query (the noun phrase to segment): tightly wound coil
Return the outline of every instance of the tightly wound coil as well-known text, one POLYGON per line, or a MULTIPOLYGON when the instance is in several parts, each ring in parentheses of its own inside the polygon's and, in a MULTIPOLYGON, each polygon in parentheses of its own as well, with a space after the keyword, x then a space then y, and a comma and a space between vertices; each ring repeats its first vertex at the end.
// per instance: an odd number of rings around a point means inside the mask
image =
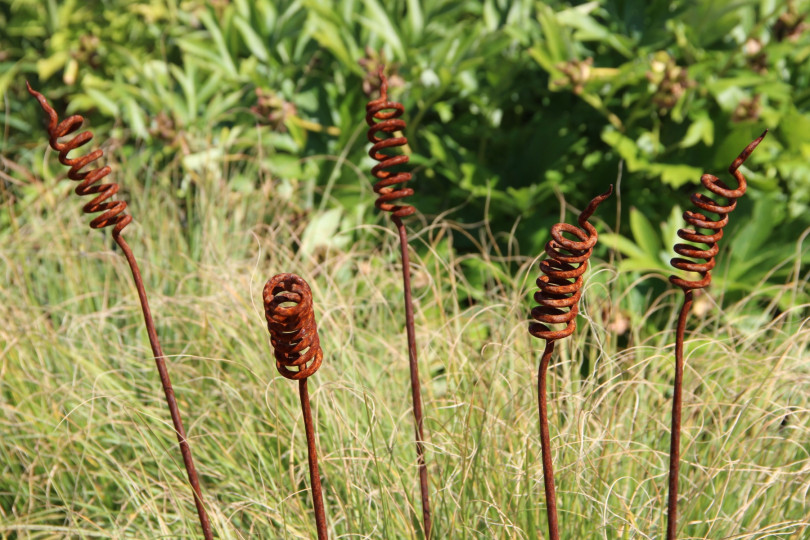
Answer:
POLYGON ((384 149, 407 146, 407 138, 403 136, 395 136, 395 132, 402 132, 407 124, 399 118, 404 112, 404 106, 400 103, 388 100, 388 82, 381 67, 379 73, 381 82, 380 97, 369 102, 366 107, 366 121, 369 126, 367 136, 372 145, 368 154, 379 163, 372 168, 372 175, 378 179, 373 189, 379 196, 375 202, 376 208, 388 212, 392 212, 395 217, 401 218, 413 214, 415 210, 413 206, 394 204, 394 202, 414 194, 414 190, 403 185, 413 178, 410 172, 396 172, 387 169, 408 163, 409 159, 408 155, 391 155, 381 152, 384 149), (395 187, 398 183, 403 186, 395 187))
POLYGON ((295 274, 286 273, 276 275, 267 282, 263 291, 263 298, 267 323, 276 360, 276 366, 280 374, 289 379, 298 380, 307 378, 316 372, 322 363, 323 355, 314 316, 311 290, 305 280, 295 274))
POLYGON ((125 213, 128 204, 123 200, 107 201, 120 190, 118 183, 96 184, 112 172, 109 166, 100 167, 82 172, 82 169, 101 158, 104 154, 100 148, 80 157, 69 158, 68 153, 92 141, 93 135, 90 131, 81 132, 66 142, 59 142, 60 138, 71 134, 79 130, 85 119, 79 115, 73 115, 59 122, 58 115, 43 95, 36 91, 26 82, 29 93, 36 98, 49 118, 47 129, 50 146, 59 153, 58 160, 64 165, 70 167, 68 178, 80 182, 74 191, 79 195, 98 195, 83 206, 83 212, 89 214, 104 212, 92 220, 89 225, 95 229, 114 226, 113 235, 120 235, 123 230, 132 220, 132 216, 125 213))
POLYGON ((534 294, 534 299, 539 305, 532 309, 531 316, 534 320, 529 325, 529 331, 533 336, 550 341, 561 339, 571 335, 576 327, 576 318, 583 280, 590 256, 597 241, 597 233, 594 227, 587 221, 601 202, 608 198, 614 192, 612 183, 606 192, 594 198, 579 216, 578 221, 581 228, 565 223, 556 223, 551 230, 552 239, 546 244, 545 249, 548 258, 542 261, 539 266, 543 274, 535 281, 540 290, 534 294), (549 327, 550 324, 567 324, 564 329, 554 330, 549 327), (579 240, 565 239, 564 232, 574 236, 579 240))
POLYGON ((723 236, 723 228, 728 224, 728 214, 736 208, 736 199, 743 196, 747 187, 746 179, 738 169, 767 134, 767 130, 746 147, 732 163, 729 168, 729 172, 736 180, 739 186, 735 189, 731 189, 720 179, 710 174, 702 174, 701 182, 705 188, 715 195, 726 198, 728 202, 725 206, 705 195, 696 193, 691 196, 691 201, 700 211, 686 210, 683 215, 684 220, 694 229, 679 228, 677 234, 680 238, 689 242, 705 244, 706 248, 702 249, 694 245, 679 243, 674 246, 674 251, 682 257, 672 258, 670 264, 678 270, 700 273, 701 279, 695 280, 687 280, 674 275, 669 277, 670 282, 686 291, 705 288, 711 283, 711 271, 716 264, 714 257, 720 251, 717 243, 723 236), (716 213, 719 219, 712 220, 702 212, 716 213), (696 262, 683 258, 702 259, 706 262, 696 262), (708 234, 700 233, 698 228, 712 231, 708 234))

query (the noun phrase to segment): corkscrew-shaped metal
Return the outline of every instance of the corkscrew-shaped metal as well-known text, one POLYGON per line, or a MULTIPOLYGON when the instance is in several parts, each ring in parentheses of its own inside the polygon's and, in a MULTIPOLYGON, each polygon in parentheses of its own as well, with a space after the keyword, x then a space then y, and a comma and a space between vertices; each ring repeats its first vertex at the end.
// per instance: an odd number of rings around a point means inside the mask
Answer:
POLYGON ((316 372, 321 364, 323 356, 314 315, 311 290, 306 281, 294 274, 286 273, 276 275, 267 282, 263 290, 263 300, 267 324, 270 334, 278 371, 283 377, 299 381, 299 395, 304 418, 312 493, 318 539, 326 540, 328 536, 318 467, 314 428, 308 395, 307 378, 316 372))
POLYGON ((534 294, 534 299, 539 305, 532 309, 531 316, 534 320, 529 324, 530 335, 547 340, 538 370, 538 402, 541 438, 541 444, 549 535, 551 540, 559 540, 559 528, 557 515, 556 498, 548 422, 546 377, 555 342, 572 334, 576 327, 576 317, 582 292, 583 275, 587 269, 588 261, 597 242, 597 230, 587 221, 599 205, 613 193, 613 184, 606 192, 594 198, 579 216, 578 221, 581 228, 565 223, 555 224, 551 230, 552 239, 544 247, 548 257, 539 264, 542 275, 535 281, 540 290, 534 294), (555 331, 549 325, 565 324, 564 328, 555 331), (575 236, 577 240, 566 238, 565 233, 575 236))
POLYGON ((388 100, 388 82, 381 65, 379 73, 381 84, 379 98, 368 102, 366 108, 366 121, 369 126, 367 136, 372 145, 368 154, 379 163, 372 168, 372 175, 378 179, 374 186, 374 190, 379 196, 375 202, 376 208, 388 212, 392 212, 394 216, 401 218, 414 214, 414 206, 392 204, 396 201, 413 195, 413 189, 403 185, 413 178, 410 172, 395 172, 388 169, 409 163, 408 155, 388 155, 381 150, 407 146, 406 136, 396 136, 395 133, 405 130, 406 123, 400 118, 405 110, 403 104, 388 100), (395 187, 398 183, 404 186, 395 187))
POLYGON ((400 103, 389 101, 387 93, 388 83, 384 73, 384 66, 380 66, 379 73, 381 84, 379 98, 368 103, 366 109, 366 121, 369 126, 368 139, 373 144, 368 154, 379 163, 372 168, 372 173, 378 180, 373 189, 379 196, 374 205, 379 209, 390 213, 398 231, 402 263, 403 283, 405 306, 413 411, 415 422, 415 437, 423 515, 423 527, 426 540, 431 538, 432 521, 429 494, 428 475, 424 453, 424 441, 422 403, 415 338, 413 307, 410 279, 407 231, 401 218, 411 215, 416 211, 413 206, 392 203, 413 194, 413 189, 404 186, 394 187, 409 181, 412 175, 408 172, 395 172, 388 169, 408 163, 409 159, 407 155, 388 155, 381 151, 385 149, 405 146, 408 140, 403 136, 394 135, 405 128, 405 122, 399 118, 404 112, 404 106, 400 103), (387 138, 378 136, 379 132, 391 136, 387 138))
POLYGON ((81 172, 83 168, 103 157, 103 150, 97 149, 81 157, 69 158, 68 153, 85 145, 93 139, 93 134, 89 131, 82 132, 66 142, 59 142, 60 138, 70 135, 81 128, 85 118, 79 115, 73 115, 59 122, 56 111, 49 105, 45 97, 31 88, 30 84, 26 83, 29 93, 38 100, 43 110, 48 114, 49 120, 47 128, 50 146, 57 151, 60 163, 69 167, 68 178, 80 182, 75 191, 79 196, 99 194, 82 208, 84 212, 90 214, 104 212, 91 221, 90 226, 97 229, 115 225, 114 234, 120 234, 132 220, 132 216, 124 213, 127 208, 127 203, 120 200, 105 202, 119 191, 118 183, 96 184, 111 173, 109 165, 81 172))
POLYGON ((307 283, 295 274, 279 274, 267 282, 263 294, 266 317, 279 373, 288 379, 297 380, 304 379, 315 373, 321 364, 323 357, 314 316, 311 291, 307 283))
POLYGON ((711 282, 711 271, 715 266, 715 257, 719 250, 717 242, 723 237, 723 228, 729 223, 728 215, 736 208, 736 200, 745 194, 747 183, 739 168, 767 134, 767 130, 749 144, 732 163, 728 170, 737 182, 737 187, 733 190, 715 176, 708 174, 701 175, 701 184, 712 193, 728 200, 724 206, 704 194, 693 194, 690 199, 700 212, 688 210, 683 213, 684 220, 694 229, 681 228, 677 233, 682 240, 706 245, 705 249, 689 244, 677 243, 673 249, 681 257, 671 258, 671 264, 675 269, 700 273, 700 279, 688 280, 674 275, 669 278, 670 282, 684 290, 684 301, 677 323, 675 350, 675 375, 674 382, 670 450, 670 463, 668 483, 667 540, 675 540, 677 527, 677 508, 682 400, 683 366, 684 368, 683 347, 686 320, 693 301, 693 291, 707 287, 711 282), (712 220, 701 212, 717 214, 719 218, 712 220), (704 260, 704 262, 696 262, 682 257, 704 260), (700 233, 699 229, 710 230, 709 234, 700 233))
POLYGON ((717 242, 723 237, 723 229, 729 222, 728 216, 736 207, 736 200, 746 193, 747 183, 739 168, 767 134, 767 129, 762 135, 750 143, 731 164, 728 170, 738 183, 737 188, 731 189, 720 179, 710 174, 703 174, 700 180, 704 187, 712 193, 728 200, 727 205, 722 205, 711 198, 697 192, 691 196, 691 201, 701 212, 686 210, 683 215, 684 219, 693 229, 680 228, 677 233, 679 237, 689 242, 705 244, 707 249, 701 249, 689 244, 677 243, 673 250, 679 255, 693 259, 705 259, 704 263, 697 263, 680 257, 671 259, 671 265, 679 270, 700 273, 701 280, 687 280, 677 276, 670 276, 670 282, 686 291, 705 288, 711 283, 711 271, 715 265, 714 257, 720 251, 717 242), (714 213, 720 216, 715 221, 700 212, 714 213), (699 228, 711 230, 711 235, 698 232, 699 228))
POLYGON ((100 148, 78 158, 69 158, 68 154, 88 143, 94 137, 88 130, 63 143, 59 142, 59 138, 72 134, 80 128, 84 120, 82 116, 74 115, 59 122, 58 115, 43 95, 36 91, 26 82, 29 93, 36 98, 49 119, 47 128, 50 146, 59 153, 59 161, 70 168, 67 177, 80 182, 75 191, 79 195, 98 195, 82 208, 85 213, 103 212, 91 221, 90 226, 95 229, 113 226, 112 237, 123 252, 128 262, 139 297, 146 328, 188 477, 192 489, 198 516, 205 540, 213 540, 213 533, 203 502, 199 481, 177 403, 149 307, 143 281, 133 252, 121 233, 132 220, 132 216, 125 213, 127 202, 108 200, 120 190, 117 183, 97 184, 112 171, 109 166, 82 171, 85 167, 103 157, 103 152, 100 148))
POLYGON ((539 266, 543 275, 538 278, 536 282, 540 290, 534 294, 534 299, 539 305, 531 310, 531 317, 536 320, 529 325, 529 331, 533 336, 550 341, 566 338, 573 333, 576 327, 576 318, 583 280, 583 275, 587 269, 588 261, 597 242, 597 233, 594 227, 587 221, 601 202, 612 194, 612 184, 608 191, 592 200, 578 218, 578 222, 581 228, 565 223, 558 223, 551 227, 551 239, 544 248, 548 258, 542 261, 539 266), (564 329, 552 330, 548 324, 567 324, 564 329), (565 239, 565 233, 575 236, 578 240, 565 239))

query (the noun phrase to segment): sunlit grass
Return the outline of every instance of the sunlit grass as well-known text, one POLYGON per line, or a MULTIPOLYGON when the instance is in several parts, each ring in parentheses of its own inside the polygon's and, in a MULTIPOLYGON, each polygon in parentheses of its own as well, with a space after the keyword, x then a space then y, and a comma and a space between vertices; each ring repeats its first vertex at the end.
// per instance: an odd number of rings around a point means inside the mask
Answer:
MULTIPOLYGON (((387 221, 348 230, 353 241, 341 249, 316 248, 307 256, 297 249, 307 223, 277 191, 275 181, 248 166, 258 183, 252 194, 229 190, 227 170, 194 177, 193 196, 178 204, 168 178, 177 171, 154 174, 138 165, 119 175, 136 221, 125 233, 138 255, 215 530, 223 538, 314 538, 305 442, 296 386, 276 373, 259 298, 263 282, 277 272, 297 272, 311 284, 325 361, 310 383, 329 525, 335 538, 419 538, 420 514, 396 237, 387 221)), ((89 230, 79 199, 45 170, 43 185, 26 187, 31 198, 2 207, 10 225, 0 234, 0 427, 0 532, 4 538, 113 537, 118 538, 197 537, 196 516, 126 264, 105 232, 89 230)), ((538 538, 546 529, 537 417, 536 370, 542 343, 529 337, 525 324, 536 272, 534 254, 497 253, 485 229, 464 229, 448 221, 411 222, 417 334, 425 402, 427 445, 436 538, 538 538), (481 243, 481 253, 460 257, 450 247, 462 233, 481 243), (481 285, 462 270, 471 258, 489 274, 481 285), (511 259, 514 271, 504 273, 502 259, 511 259)), ((809 532, 810 452, 810 375, 807 306, 763 317, 756 295, 721 310, 712 290, 706 313, 693 315, 687 333, 681 477, 681 538, 804 538, 809 532)), ((565 538, 661 538, 664 525, 673 351, 671 327, 649 334, 631 328, 622 338, 606 328, 627 285, 608 264, 598 263, 589 272, 577 334, 561 344, 550 373, 550 412, 561 526, 565 538), (589 376, 581 375, 587 357, 589 376)), ((673 291, 651 301, 648 316, 672 321, 681 296, 673 291)))

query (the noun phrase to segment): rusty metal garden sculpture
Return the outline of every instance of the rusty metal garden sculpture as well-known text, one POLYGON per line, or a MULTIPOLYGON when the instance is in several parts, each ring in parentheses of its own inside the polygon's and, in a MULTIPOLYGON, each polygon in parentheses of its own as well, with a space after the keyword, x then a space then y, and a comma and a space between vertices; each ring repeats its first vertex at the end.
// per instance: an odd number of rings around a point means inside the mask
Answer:
POLYGON ((667 540, 676 540, 678 483, 680 455, 680 443, 683 371, 684 367, 683 348, 686 320, 693 301, 693 290, 706 288, 711 282, 711 271, 716 265, 714 258, 719 250, 718 241, 723 237, 723 229, 728 223, 728 215, 736 208, 736 200, 745 194, 747 183, 739 168, 767 134, 767 130, 746 147, 732 163, 728 170, 738 183, 737 188, 732 189, 714 175, 706 174, 701 175, 701 182, 708 191, 729 201, 725 206, 705 195, 697 193, 691 196, 691 201, 700 211, 686 210, 683 215, 684 219, 693 229, 679 229, 677 233, 680 238, 689 242, 706 245, 706 249, 690 244, 677 243, 673 250, 682 257, 672 258, 670 263, 676 269, 700 274, 700 280, 689 280, 673 275, 668 278, 671 283, 681 288, 684 294, 684 300, 677 323, 675 350, 675 371, 671 427, 669 480, 667 518, 667 540), (719 219, 713 220, 700 212, 715 213, 719 219), (699 229, 710 230, 709 234, 700 233, 699 229), (706 262, 695 262, 688 259, 702 259, 706 262))
POLYGON ((149 339, 182 455, 189 482, 191 486, 201 527, 206 540, 213 539, 212 529, 203 502, 200 485, 174 393, 149 307, 143 281, 134 254, 122 235, 124 229, 133 219, 131 215, 125 213, 128 204, 123 200, 108 200, 120 190, 117 183, 98 183, 111 173, 111 168, 107 166, 81 171, 104 155, 100 148, 80 157, 68 157, 69 153, 89 143, 93 137, 91 132, 85 131, 64 142, 59 142, 60 138, 65 137, 80 129, 84 119, 79 115, 73 115, 59 122, 57 113, 49 104, 45 97, 26 83, 29 93, 36 98, 48 117, 49 144, 57 152, 60 163, 69 167, 68 178, 80 182, 74 191, 79 195, 96 195, 83 208, 83 212, 89 214, 102 213, 90 222, 91 228, 97 229, 113 226, 112 233, 113 239, 123 252, 129 265, 138 294, 149 339))
POLYGON ((382 65, 379 70, 380 85, 380 97, 369 102, 366 107, 366 122, 369 127, 367 136, 372 145, 368 154, 379 163, 372 168, 372 175, 379 180, 374 184, 374 192, 379 195, 374 204, 379 210, 392 213, 392 219, 398 230, 401 252, 408 347, 417 458, 419 471, 424 533, 426 538, 430 538, 432 525, 427 467, 425 461, 422 404, 415 339, 413 307, 411 290, 407 231, 401 219, 414 213, 416 209, 410 205, 396 203, 401 199, 413 195, 413 188, 403 187, 412 177, 410 172, 393 171, 389 169, 407 164, 410 158, 406 155, 385 154, 383 150, 390 149, 407 145, 407 138, 401 134, 407 124, 400 118, 404 113, 404 105, 388 100, 388 84, 382 65))
POLYGON ((306 281, 294 274, 286 273, 276 275, 267 282, 263 291, 263 301, 267 323, 278 371, 285 378, 299 381, 299 394, 304 420, 307 443, 309 469, 318 540, 326 540, 328 536, 317 458, 314 427, 311 413, 307 383, 307 378, 316 372, 322 363, 323 356, 314 315, 311 290, 306 281))
POLYGON ((539 264, 542 274, 536 281, 539 290, 533 296, 538 305, 531 310, 532 321, 529 325, 529 332, 535 337, 547 340, 538 371, 538 399, 543 470, 549 533, 550 540, 559 540, 559 531, 548 421, 546 377, 555 342, 572 334, 576 327, 576 317, 578 313, 578 303, 582 293, 583 277, 588 265, 588 261, 597 242, 597 230, 587 221, 599 205, 613 193, 613 184, 608 191, 594 198, 579 216, 578 221, 581 228, 565 223, 556 223, 551 230, 552 239, 546 244, 545 251, 548 257, 539 264), (565 328, 555 331, 549 325, 566 324, 565 328), (578 239, 574 240, 564 237, 566 233, 578 239))

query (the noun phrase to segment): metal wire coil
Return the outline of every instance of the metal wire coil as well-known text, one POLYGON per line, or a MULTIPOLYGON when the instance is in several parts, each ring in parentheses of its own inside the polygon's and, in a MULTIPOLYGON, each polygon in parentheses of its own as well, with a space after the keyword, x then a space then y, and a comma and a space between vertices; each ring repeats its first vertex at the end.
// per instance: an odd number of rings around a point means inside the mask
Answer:
POLYGON ((578 222, 581 228, 565 223, 556 223, 551 230, 552 239, 546 244, 545 249, 548 258, 542 261, 539 266, 543 274, 535 281, 540 290, 534 294, 534 300, 539 304, 531 310, 531 316, 534 320, 529 325, 529 331, 533 336, 550 341, 561 339, 571 335, 576 327, 576 318, 583 281, 582 277, 587 268, 589 259, 597 240, 597 230, 587 221, 601 202, 608 198, 613 192, 613 184, 608 191, 594 198, 578 217, 578 222), (552 324, 566 324, 565 329, 555 330, 548 327, 552 324), (564 232, 572 235, 579 240, 573 240, 565 237, 564 232))
POLYGON ((369 102, 366 107, 366 121, 370 128, 367 133, 368 140, 373 144, 368 154, 379 163, 372 168, 372 175, 378 179, 373 189, 379 196, 375 202, 376 208, 388 212, 392 212, 394 216, 401 218, 413 214, 415 210, 411 205, 394 204, 394 202, 414 194, 413 189, 404 186, 394 187, 398 184, 404 184, 412 179, 410 172, 395 172, 387 169, 408 163, 409 159, 408 155, 390 155, 382 152, 383 149, 395 148, 407 145, 407 137, 393 135, 405 129, 406 123, 399 118, 404 112, 404 106, 400 103, 388 100, 388 82, 381 67, 379 73, 381 82, 380 97, 369 102), (378 135, 385 133, 386 137, 378 135))
POLYGON ((702 194, 696 193, 691 196, 691 201, 701 211, 686 210, 683 215, 684 220, 694 229, 680 228, 676 234, 683 240, 706 245, 705 249, 689 244, 679 243, 674 246, 674 251, 682 257, 671 258, 670 265, 679 270, 700 273, 701 279, 689 280, 673 275, 668 278, 670 282, 686 291, 705 288, 711 283, 711 271, 716 263, 714 258, 720 250, 717 243, 723 236, 723 229, 728 223, 728 216, 736 207, 736 200, 744 195, 747 187, 746 179, 738 169, 767 134, 767 130, 746 147, 732 163, 729 167, 729 172, 736 180, 738 184, 737 189, 731 189, 720 179, 710 174, 703 174, 700 179, 704 187, 712 193, 728 200, 727 205, 721 205, 711 198, 702 194), (713 220, 701 212, 714 213, 718 215, 718 219, 713 220), (703 234, 697 229, 708 229, 711 234, 703 234), (688 259, 702 259, 706 262, 696 262, 688 259))
POLYGON ((83 212, 89 214, 104 212, 92 220, 89 225, 95 229, 114 226, 113 235, 119 235, 132 220, 132 216, 124 213, 128 207, 124 200, 107 201, 119 191, 119 183, 96 184, 112 172, 109 166, 100 167, 82 172, 83 169, 103 156, 103 150, 97 149, 81 157, 69 158, 68 153, 90 142, 94 135, 89 131, 85 131, 65 142, 59 142, 60 138, 70 135, 79 129, 85 120, 81 115, 73 115, 59 122, 57 113, 49 104, 44 96, 35 90, 26 82, 29 93, 36 98, 49 118, 47 129, 50 146, 59 153, 58 160, 64 165, 70 167, 68 178, 80 182, 75 191, 79 196, 98 195, 83 206, 83 212))
POLYGON ((276 366, 280 374, 289 379, 296 380, 305 379, 315 373, 321 365, 323 357, 313 310, 312 295, 309 285, 300 277, 292 273, 277 274, 267 282, 263 291, 263 298, 267 323, 276 360, 276 366))

